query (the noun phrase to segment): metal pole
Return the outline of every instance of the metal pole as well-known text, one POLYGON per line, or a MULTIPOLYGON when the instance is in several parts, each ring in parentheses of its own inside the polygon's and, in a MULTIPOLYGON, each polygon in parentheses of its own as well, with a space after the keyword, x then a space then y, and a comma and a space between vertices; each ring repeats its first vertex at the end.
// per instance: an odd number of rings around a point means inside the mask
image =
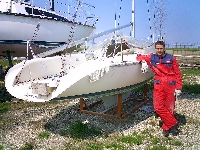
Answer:
POLYGON ((122 44, 123 44, 122 41, 123 39, 121 37, 121 55, 122 53, 121 57, 122 55, 122 63, 123 61, 123 53, 122 52, 123 51, 122 47, 123 49, 122 44))
POLYGON ((54 0, 51 0, 50 2, 51 4, 50 8, 53 12, 55 10, 54 7, 54 0))
POLYGON ((132 22, 128 24, 120 27, 109 30, 106 31, 95 35, 90 37, 83 38, 77 41, 72 42, 69 44, 65 44, 61 46, 51 50, 41 53, 36 56, 40 57, 45 57, 52 54, 62 51, 66 49, 66 47, 69 48, 78 44, 80 44, 84 42, 89 41, 91 40, 102 36, 113 32, 124 28, 128 27, 132 25, 132 22))
POLYGON ((136 1, 132 0, 132 24, 133 22, 132 29, 132 37, 135 38, 135 2, 136 1))
POLYGON ((117 116, 120 118, 122 115, 122 94, 120 94, 122 93, 118 94, 118 98, 117 109, 117 116))
POLYGON ((12 0, 10 2, 10 9, 7 10, 11 13, 12 13, 12 0))
POLYGON ((28 59, 29 48, 29 44, 30 40, 27 40, 27 58, 25 59, 28 59))
POLYGON ((115 21, 114 26, 116 29, 116 2, 115 5, 115 21))

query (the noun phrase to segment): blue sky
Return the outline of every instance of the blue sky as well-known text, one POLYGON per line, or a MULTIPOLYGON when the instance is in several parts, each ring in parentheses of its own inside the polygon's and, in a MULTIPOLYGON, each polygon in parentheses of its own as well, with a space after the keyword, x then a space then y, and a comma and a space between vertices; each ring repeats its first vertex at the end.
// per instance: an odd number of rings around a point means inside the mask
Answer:
MULTIPOLYGON (((164 27, 163 32, 165 32, 165 36, 166 42, 172 44, 177 42, 180 43, 200 43, 200 0, 163 0, 165 7, 166 18, 163 24, 164 27)), ((120 26, 127 24, 131 22, 132 0, 82 0, 82 1, 90 4, 95 6, 96 8, 92 10, 92 14, 93 13, 100 18, 96 26, 95 33, 107 30, 114 28, 114 19, 115 21, 114 15, 116 10, 117 18, 117 22, 120 26), (119 13, 120 15, 120 21, 119 18, 119 13), (121 12, 120 9, 120 5, 121 7, 121 12)), ((150 29, 150 25, 152 28, 153 15, 153 11, 147 7, 147 0, 135 0, 135 38, 139 40, 146 40, 151 34, 150 29), (150 11, 151 15, 148 15, 148 8, 150 11), (148 22, 150 17, 151 24, 148 22)), ((130 31, 130 28, 122 31, 126 34, 129 35, 130 31)), ((153 1, 152 0, 148 0, 150 5, 153 1)), ((158 0, 153 0, 155 1, 160 1, 158 0)))
MULTIPOLYGON (((200 43, 200 0, 166 0, 164 1, 166 12, 166 19, 163 23, 166 40, 167 43, 176 43, 174 42, 183 43, 200 43)), ((116 11, 119 12, 119 8, 122 0, 105 0, 105 2, 101 1, 91 0, 84 0, 96 6, 96 10, 94 10, 95 14, 100 17, 99 21, 97 25, 97 31, 101 31, 115 27, 114 26, 114 22, 115 4, 116 2, 116 11)), ((150 34, 150 26, 148 18, 150 17, 152 21, 154 16, 148 15, 148 9, 147 0, 135 0, 135 38, 139 40, 147 38, 150 34)), ((128 24, 131 20, 131 12, 132 8, 131 6, 132 0, 123 0, 121 7, 121 13, 120 25, 128 24)), ((154 0, 148 0, 150 5, 150 1, 154 0)), ((119 15, 117 12, 117 19, 119 15)), ((150 10, 151 13, 151 9, 150 10)))

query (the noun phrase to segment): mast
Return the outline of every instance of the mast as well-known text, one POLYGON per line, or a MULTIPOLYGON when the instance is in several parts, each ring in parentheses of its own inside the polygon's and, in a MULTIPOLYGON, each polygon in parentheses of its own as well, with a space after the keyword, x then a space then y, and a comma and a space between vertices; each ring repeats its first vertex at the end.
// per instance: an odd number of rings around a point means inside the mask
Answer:
POLYGON ((116 2, 115 5, 115 21, 114 26, 116 29, 116 2))
POLYGON ((52 11, 56 10, 54 8, 54 0, 50 0, 50 10, 52 11))
POLYGON ((131 34, 134 39, 135 37, 135 2, 136 1, 132 0, 132 33, 131 34))

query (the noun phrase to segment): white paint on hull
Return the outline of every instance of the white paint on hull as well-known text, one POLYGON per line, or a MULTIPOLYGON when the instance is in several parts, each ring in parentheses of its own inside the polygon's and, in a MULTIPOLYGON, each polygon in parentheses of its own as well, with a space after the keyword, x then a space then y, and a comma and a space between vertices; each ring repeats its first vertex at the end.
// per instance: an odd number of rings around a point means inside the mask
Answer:
MULTIPOLYGON (((35 30, 39 22, 40 22, 39 32, 38 33, 35 40, 36 41, 58 42, 68 42, 69 37, 72 25, 72 23, 65 22, 53 20, 41 19, 24 16, 17 16, 4 14, 0 14, 0 22, 1 26, 0 31, 1 35, 0 36, 0 40, 24 40, 22 41, 30 40, 33 38, 35 30)), ((80 39, 84 37, 88 37, 92 32, 94 29, 93 27, 81 25, 76 24, 75 27, 75 32, 74 32, 72 40, 76 40, 80 39)))
POLYGON ((35 41, 35 43, 39 45, 34 47, 36 54, 52 49, 52 47, 44 48, 40 45, 50 46, 56 46, 60 45, 64 43, 69 43, 69 41, 75 41, 89 36, 93 31, 95 29, 94 24, 94 18, 90 19, 86 19, 89 14, 79 15, 77 17, 70 20, 64 16, 58 14, 54 11, 49 10, 39 7, 33 6, 29 3, 20 1, 2 0, 0 2, 0 55, 8 55, 4 51, 16 52, 11 54, 16 57, 26 56, 26 41, 31 40, 35 41), (36 27, 39 25, 38 30, 36 27))
POLYGON ((72 54, 71 57, 68 54, 65 59, 67 61, 66 66, 64 69, 68 73, 63 76, 55 78, 52 82, 51 78, 47 79, 36 80, 37 78, 41 78, 47 76, 59 74, 62 70, 62 61, 60 56, 56 57, 51 57, 34 59, 27 61, 24 66, 23 62, 12 67, 7 74, 5 80, 5 85, 9 93, 17 98, 30 101, 39 102, 49 101, 50 100, 57 97, 63 97, 78 96, 82 97, 82 95, 87 94, 93 94, 97 92, 105 92, 109 90, 115 90, 113 89, 123 88, 143 82, 149 79, 154 75, 149 69, 149 73, 143 74, 141 72, 141 64, 136 62, 136 55, 134 54, 124 57, 125 60, 135 62, 128 65, 119 62, 121 56, 115 57, 114 63, 118 61, 115 66, 111 61, 111 58, 109 58, 104 61, 96 60, 92 60, 86 61, 84 54, 72 54), (57 87, 50 95, 46 96, 38 95, 33 93, 30 87, 32 82, 49 83, 47 84, 57 85, 57 87), (98 80, 94 82, 90 82, 89 76, 93 73, 98 70, 104 69, 105 67, 109 67, 109 71, 103 75, 103 77, 98 80), (16 84, 18 79, 19 84, 16 84), (71 58, 71 63, 69 62, 71 58))

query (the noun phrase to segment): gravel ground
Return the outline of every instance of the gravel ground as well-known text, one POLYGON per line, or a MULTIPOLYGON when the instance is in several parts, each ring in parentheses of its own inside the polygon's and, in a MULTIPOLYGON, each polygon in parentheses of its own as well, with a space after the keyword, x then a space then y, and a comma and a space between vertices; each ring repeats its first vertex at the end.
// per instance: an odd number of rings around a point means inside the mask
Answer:
MULTIPOLYGON (((160 122, 160 118, 155 116, 153 112, 147 112, 143 110, 138 110, 131 114, 125 118, 107 118, 100 116, 86 114, 78 112, 79 106, 79 101, 78 99, 67 101, 42 103, 20 102, 11 102, 11 109, 7 112, 0 115, 0 145, 4 147, 5 150, 25 148, 28 142, 32 147, 31 149, 44 150, 49 149, 99 149, 94 147, 92 148, 90 143, 96 143, 96 145, 104 143, 117 143, 123 146, 117 149, 134 149, 140 150, 143 149, 153 149, 153 146, 164 146, 169 149, 178 150, 196 150, 200 149, 200 95, 183 93, 177 100, 175 110, 177 119, 179 120, 181 133, 178 136, 174 137, 170 134, 169 138, 164 138, 162 134, 162 130, 159 125, 160 122), (104 136, 105 137, 99 136, 82 140, 77 140, 67 135, 60 133, 68 130, 69 126, 78 121, 85 122, 89 126, 93 126, 101 128, 104 136), (135 131, 139 136, 146 132, 146 136, 141 144, 125 143, 120 142, 118 137, 130 137, 135 131), (38 138, 38 135, 46 130, 50 135, 46 138, 38 138), (169 141, 179 141, 180 145, 173 144, 169 144, 169 141), (156 144, 154 144, 152 139, 157 140, 156 144), (89 144, 91 148, 87 148, 89 144)), ((152 105, 151 93, 149 93, 147 107, 152 105)), ((103 106, 101 105, 93 107, 94 111, 101 110, 103 106)), ((129 102, 125 102, 126 110, 133 105, 129 102)), ((114 146, 109 148, 105 146, 101 149, 116 149, 114 146)))

